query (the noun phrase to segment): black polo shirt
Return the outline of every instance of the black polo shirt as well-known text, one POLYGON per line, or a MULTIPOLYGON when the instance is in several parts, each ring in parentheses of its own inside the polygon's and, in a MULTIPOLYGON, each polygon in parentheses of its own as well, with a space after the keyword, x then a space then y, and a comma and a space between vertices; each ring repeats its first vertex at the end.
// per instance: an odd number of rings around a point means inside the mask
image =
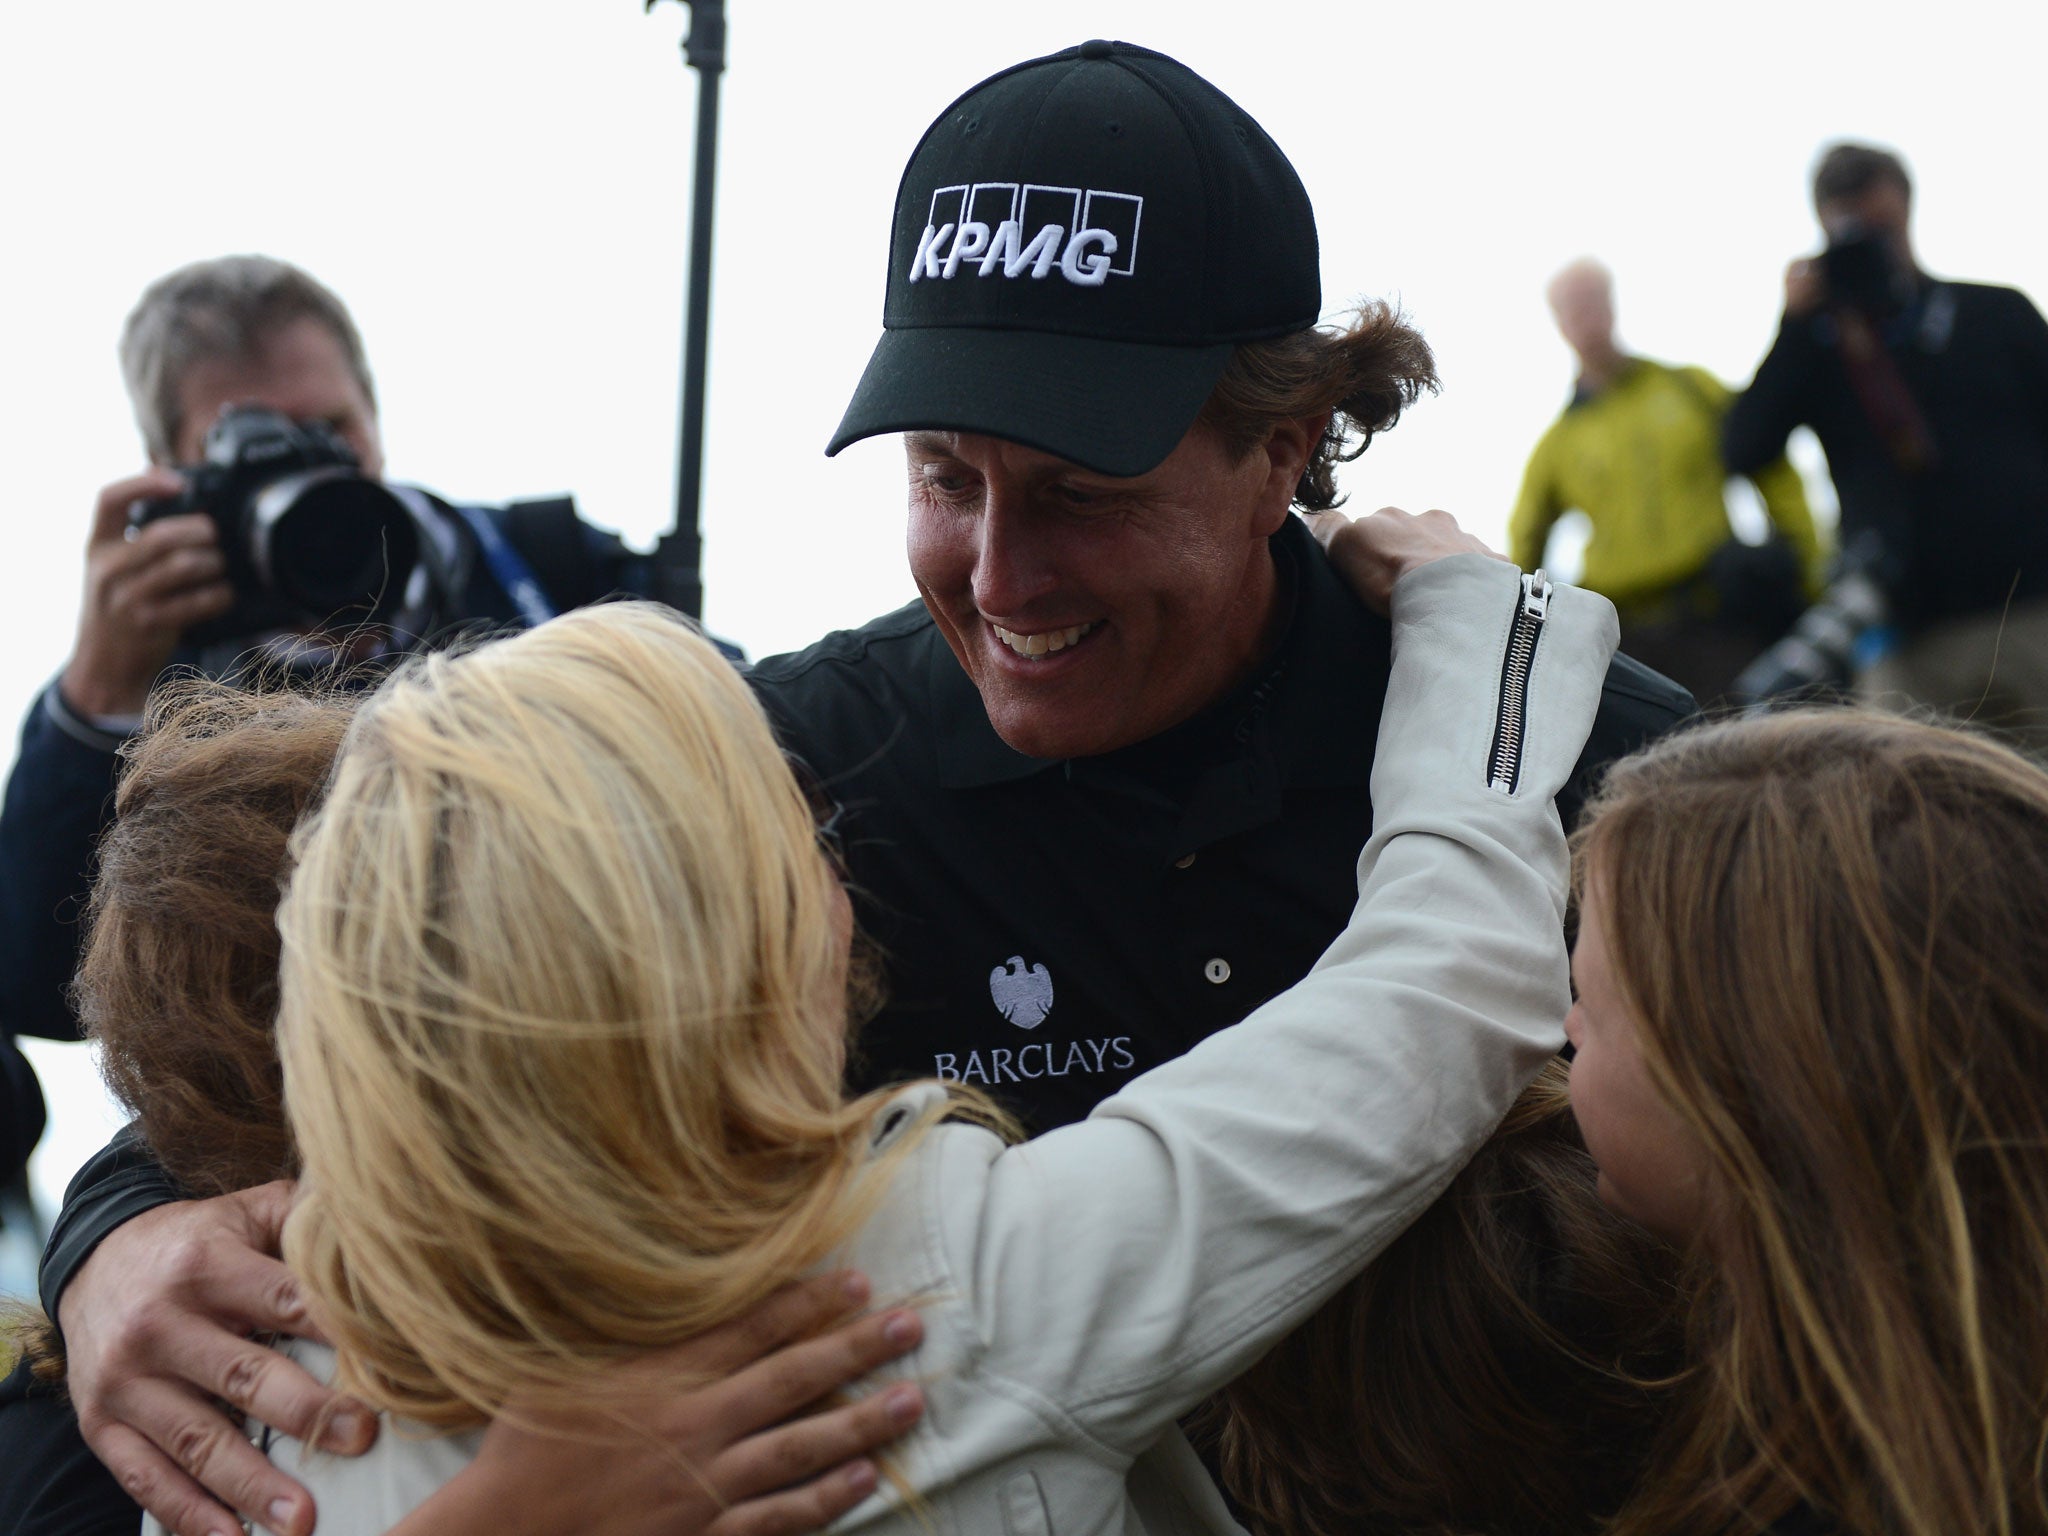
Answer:
MULTIPOLYGON (((1272 541, 1287 615, 1271 660, 1228 699, 1159 737, 1102 757, 1051 762, 1018 754, 996 736, 973 685, 920 604, 755 667, 751 678, 790 747, 843 809, 844 845, 863 927, 885 956, 888 1002, 857 1043, 857 1086, 931 1075, 984 1086, 1036 1131, 1077 1119, 1140 1073, 1180 1054, 1301 978, 1345 923, 1356 900, 1355 861, 1370 832, 1369 778, 1390 662, 1390 626, 1360 603, 1323 558, 1305 525, 1292 517, 1272 541)), ((1657 674, 1618 658, 1566 811, 1574 813, 1598 768, 1693 712, 1689 695, 1657 674)))

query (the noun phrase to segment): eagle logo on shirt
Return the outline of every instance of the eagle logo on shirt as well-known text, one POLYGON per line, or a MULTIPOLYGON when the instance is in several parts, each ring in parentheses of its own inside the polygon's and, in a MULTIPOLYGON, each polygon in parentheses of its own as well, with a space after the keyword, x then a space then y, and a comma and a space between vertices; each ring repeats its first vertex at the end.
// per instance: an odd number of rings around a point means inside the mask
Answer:
POLYGON ((1006 964, 992 969, 989 979, 991 998, 997 1009, 1009 1023, 1026 1030, 1035 1029, 1048 1015, 1053 1005, 1054 993, 1051 977, 1043 963, 1027 966, 1022 956, 1011 956, 1006 964))

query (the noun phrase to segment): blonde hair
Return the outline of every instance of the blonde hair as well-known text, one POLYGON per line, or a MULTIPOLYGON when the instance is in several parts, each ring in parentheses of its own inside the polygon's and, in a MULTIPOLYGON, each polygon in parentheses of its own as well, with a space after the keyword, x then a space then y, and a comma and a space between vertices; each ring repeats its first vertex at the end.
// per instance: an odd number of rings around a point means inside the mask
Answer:
POLYGON ((587 1393, 594 1364, 699 1334, 818 1264, 866 1219, 913 1133, 871 1163, 867 1148, 882 1094, 846 1104, 840 1090, 844 941, 835 880, 816 844, 812 815, 748 687, 710 645, 665 609, 623 602, 580 611, 465 656, 421 658, 380 688, 348 733, 326 801, 302 830, 284 907, 280 1047, 305 1186, 285 1246, 340 1354, 342 1385, 374 1404, 447 1428, 494 1416, 515 1393, 587 1393))
POLYGON ((1761 1528, 1799 1502, 1815 1506, 1843 1532, 1905 1536, 2048 1531, 2048 998, 2048 773, 1990 739, 1897 718, 1837 709, 1728 723, 1681 735, 1617 766, 1578 834, 1578 879, 1600 888, 1615 976, 1636 1019, 1648 1074, 1708 1160, 1712 1277, 1692 1320, 1696 1394, 1656 1474, 1613 1529, 1660 1536, 1761 1528))

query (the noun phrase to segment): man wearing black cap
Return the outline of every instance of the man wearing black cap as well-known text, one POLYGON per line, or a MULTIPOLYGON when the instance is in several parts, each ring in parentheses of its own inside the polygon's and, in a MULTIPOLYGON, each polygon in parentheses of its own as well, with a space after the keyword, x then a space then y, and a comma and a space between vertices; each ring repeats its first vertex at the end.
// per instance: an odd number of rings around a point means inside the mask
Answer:
MULTIPOLYGON (((983 1084, 1038 1130, 1080 1117, 1130 1079, 1238 1019, 1306 973, 1353 909, 1356 857, 1370 830, 1369 776, 1389 663, 1389 631, 1335 575, 1291 509, 1335 504, 1335 468, 1436 382, 1425 343, 1386 306, 1365 306, 1343 330, 1323 331, 1314 215, 1295 171, 1259 125, 1206 81, 1165 56, 1121 43, 1093 42, 995 75, 947 108, 915 150, 898 192, 882 339, 830 447, 902 430, 911 472, 909 553, 922 602, 753 669, 752 681, 827 802, 866 930, 885 956, 889 1003, 862 1038, 865 1078, 937 1077, 983 1084)), ((1687 714, 1684 691, 1626 661, 1617 663, 1572 799, 1595 767, 1687 714)), ((76 1272, 60 1322, 131 1335, 146 1265, 112 1258, 119 1233, 80 1269, 43 1275, 46 1305, 76 1272)), ((201 1385, 300 1435, 323 1393, 278 1366, 201 1385)), ((65 1212, 76 1252, 95 1234, 90 1198, 65 1212)), ((195 1438, 169 1416, 136 1430, 168 1446, 195 1438)), ((199 1345, 134 1345, 130 1358, 195 1358, 199 1345)), ((203 1304, 165 1298, 186 1328, 206 1329, 203 1304)), ((290 1326, 242 1308, 242 1326, 290 1326)))
MULTIPOLYGON (((1213 86, 1170 58, 1125 44, 1096 41, 995 75, 944 111, 915 150, 898 190, 882 337, 827 452, 880 432, 903 431, 910 475, 909 555, 923 602, 755 670, 756 685, 826 792, 844 804, 851 881, 888 963, 889 1006, 862 1036, 865 1077, 954 1076, 989 1088, 1040 1130, 1078 1117, 1130 1079, 1239 1018, 1304 974, 1350 911, 1354 856, 1371 826, 1368 783, 1388 660, 1388 629, 1337 580, 1290 506, 1317 511, 1338 501, 1333 471, 1436 381, 1427 345, 1384 306, 1365 306, 1343 330, 1317 330, 1321 299, 1314 214, 1294 169, 1260 126, 1213 86)), ((1624 660, 1610 676, 1605 710, 1578 778, 1689 712, 1683 691, 1624 660)))

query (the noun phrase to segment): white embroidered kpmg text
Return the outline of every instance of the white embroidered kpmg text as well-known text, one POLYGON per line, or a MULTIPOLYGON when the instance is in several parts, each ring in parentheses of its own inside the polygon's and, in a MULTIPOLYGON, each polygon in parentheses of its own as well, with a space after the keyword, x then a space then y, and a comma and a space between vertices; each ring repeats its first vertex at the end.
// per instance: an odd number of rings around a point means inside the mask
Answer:
POLYGON ((1055 272, 1078 286, 1101 286, 1109 277, 1133 274, 1143 198, 1134 194, 1020 183, 976 183, 939 188, 935 195, 907 280, 952 279, 965 269, 976 276, 1043 279, 1055 272))

